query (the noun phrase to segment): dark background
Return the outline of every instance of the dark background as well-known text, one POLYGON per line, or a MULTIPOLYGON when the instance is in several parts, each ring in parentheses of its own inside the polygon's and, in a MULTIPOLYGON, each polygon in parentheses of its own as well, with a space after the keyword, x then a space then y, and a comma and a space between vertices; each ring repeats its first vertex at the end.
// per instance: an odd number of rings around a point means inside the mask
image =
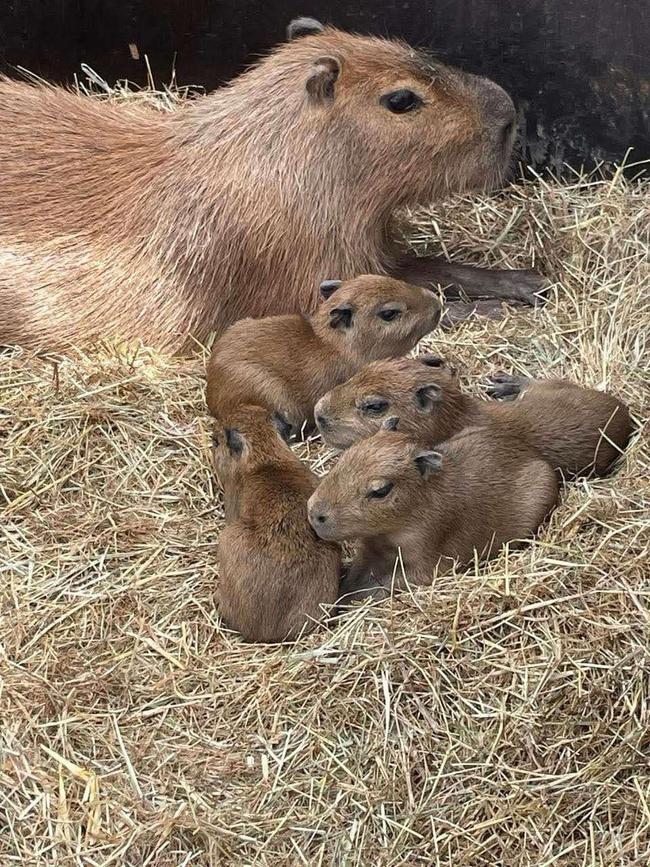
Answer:
POLYGON ((70 81, 84 61, 111 83, 122 77, 143 84, 146 80, 145 53, 159 85, 168 81, 175 62, 178 82, 213 88, 237 73, 283 37, 289 19, 305 13, 349 30, 402 37, 470 70, 490 75, 512 93, 523 115, 523 158, 535 168, 592 165, 599 160, 620 161, 629 147, 635 147, 631 160, 650 159, 650 0, 386 0, 315 3, 309 0, 70 0, 0 0, 0 69, 13 75, 18 64, 54 81, 70 81), (137 46, 140 59, 133 59, 129 44, 137 46))

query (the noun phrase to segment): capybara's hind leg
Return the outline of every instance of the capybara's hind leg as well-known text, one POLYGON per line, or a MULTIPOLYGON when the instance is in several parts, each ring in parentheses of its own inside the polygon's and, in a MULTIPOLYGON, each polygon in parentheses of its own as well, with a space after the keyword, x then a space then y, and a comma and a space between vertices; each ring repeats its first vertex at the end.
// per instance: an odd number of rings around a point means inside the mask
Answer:
POLYGON ((391 276, 418 285, 441 287, 449 294, 455 295, 464 294, 468 299, 493 298, 534 306, 543 305, 548 285, 546 279, 535 270, 487 269, 456 264, 437 257, 426 257, 404 256, 391 271, 391 276))
POLYGON ((512 400, 519 396, 527 385, 531 382, 531 379, 522 375, 516 375, 503 372, 499 372, 489 377, 489 384, 485 387, 485 392, 489 397, 500 400, 505 399, 512 400))

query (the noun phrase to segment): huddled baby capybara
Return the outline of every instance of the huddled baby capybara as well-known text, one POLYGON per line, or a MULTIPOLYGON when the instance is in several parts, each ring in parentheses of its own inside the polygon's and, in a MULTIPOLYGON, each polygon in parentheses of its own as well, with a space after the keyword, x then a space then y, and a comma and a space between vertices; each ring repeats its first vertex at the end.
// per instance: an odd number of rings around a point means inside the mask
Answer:
POLYGON ((292 315, 240 320, 229 328, 216 342, 207 369, 207 403, 212 414, 218 418, 225 416, 231 407, 248 404, 263 406, 280 414, 297 433, 305 422, 312 422, 315 401, 327 390, 344 381, 370 360, 401 355, 408 351, 439 323, 441 308, 433 293, 423 287, 413 286, 386 276, 362 275, 348 281, 328 280, 321 285, 321 302, 311 317, 292 315))
POLYGON ((510 162, 516 116, 510 97, 494 82, 454 69, 398 41, 354 35, 312 22, 292 29, 296 36, 228 85, 171 113, 98 99, 54 87, 0 79, 0 342, 50 349, 102 339, 136 339, 173 351, 205 340, 211 331, 219 333, 239 318, 313 311, 320 282, 332 276, 349 278, 361 273, 390 273, 413 282, 460 285, 466 293, 535 302, 544 280, 533 272, 481 270, 431 259, 399 261, 392 232, 394 212, 466 190, 491 187, 500 182, 510 162))
POLYGON ((408 585, 430 585, 438 572, 450 570, 454 563, 464 564, 495 555, 504 543, 531 537, 557 502, 558 484, 554 470, 524 443, 490 426, 467 428, 441 444, 435 452, 424 447, 409 434, 393 429, 399 422, 395 418, 385 421, 385 428, 350 447, 309 498, 309 520, 320 539, 332 541, 358 540, 361 544, 339 593, 343 596, 361 591, 377 597, 385 595, 394 580, 396 590, 408 585), (400 549, 404 573, 394 566, 400 549))
POLYGON ((293 639, 312 630, 337 598, 342 558, 338 545, 318 539, 308 522, 306 505, 318 481, 293 453, 282 437, 288 433, 280 420, 274 420, 266 408, 241 406, 215 429, 214 455, 215 469, 224 491, 226 525, 219 538, 220 579, 217 591, 218 606, 225 623, 250 641, 273 642, 293 639))
POLYGON ((627 406, 613 395, 560 379, 536 380, 502 373, 494 376, 489 391, 494 397, 514 397, 518 399, 497 402, 481 400, 463 392, 455 372, 436 357, 422 356, 414 359, 393 359, 374 362, 363 368, 348 381, 336 387, 318 401, 315 414, 322 437, 330 445, 343 449, 378 430, 385 417, 400 416, 400 430, 434 446, 468 426, 494 424, 535 450, 558 471, 566 477, 592 472, 603 475, 624 450, 631 434, 632 424, 627 406))

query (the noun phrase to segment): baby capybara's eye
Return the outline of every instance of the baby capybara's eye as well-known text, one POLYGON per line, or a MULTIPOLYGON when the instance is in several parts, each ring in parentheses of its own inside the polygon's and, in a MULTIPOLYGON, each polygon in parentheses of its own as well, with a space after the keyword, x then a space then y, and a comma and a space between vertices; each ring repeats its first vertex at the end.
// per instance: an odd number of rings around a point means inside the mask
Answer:
POLYGON ((394 487, 394 483, 390 482, 378 488, 374 488, 369 491, 366 497, 374 499, 381 499, 386 497, 394 487))
POLYGON ((387 309, 379 312, 379 317, 384 321, 389 322, 394 320, 400 316, 401 312, 399 309, 387 309))
POLYGON ((388 401, 384 399, 378 399, 376 400, 364 402, 361 408, 362 412, 367 415, 373 415, 378 416, 383 414, 388 409, 388 401))
POLYGON ((400 89, 384 95, 380 98, 380 104, 392 112, 398 114, 409 112, 419 107, 423 101, 417 94, 408 89, 400 89))

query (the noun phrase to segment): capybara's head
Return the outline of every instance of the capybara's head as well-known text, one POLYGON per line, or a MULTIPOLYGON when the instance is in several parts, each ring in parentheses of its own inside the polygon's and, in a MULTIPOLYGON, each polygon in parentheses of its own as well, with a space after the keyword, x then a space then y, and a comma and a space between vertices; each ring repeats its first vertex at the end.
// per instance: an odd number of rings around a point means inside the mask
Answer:
POLYGON ((289 42, 282 45, 258 68, 268 77, 269 106, 276 98, 273 88, 280 88, 292 98, 292 122, 305 122, 308 133, 294 140, 298 149, 323 138, 322 164, 314 166, 314 171, 336 173, 353 184, 361 176, 371 198, 394 207, 428 202, 448 193, 492 186, 500 181, 510 162, 516 124, 515 108, 508 94, 494 82, 447 66, 428 54, 399 41, 351 34, 306 20, 289 26, 289 42))
POLYGON ((425 355, 415 358, 399 358, 376 361, 367 365, 346 382, 334 388, 320 399, 315 406, 315 418, 323 441, 334 448, 345 449, 360 439, 370 436, 378 430, 386 418, 397 415, 400 420, 400 431, 428 443, 438 442, 455 433, 465 400, 459 386, 456 371, 437 356, 425 355))
POLYGON ((243 472, 248 472, 260 465, 284 459, 292 454, 287 444, 291 431, 290 424, 277 413, 270 413, 266 408, 245 405, 234 408, 222 419, 215 421, 213 432, 213 459, 215 472, 220 483, 224 489, 237 482, 243 472))
POLYGON ((395 430, 398 420, 393 418, 386 421, 382 430, 352 446, 322 481, 308 501, 308 519, 320 538, 331 541, 339 541, 388 535, 398 532, 414 520, 413 515, 422 499, 423 491, 440 470, 442 463, 441 455, 437 452, 426 450, 408 435, 395 430))
POLYGON ((313 328, 319 336, 340 351, 362 362, 401 355, 413 348, 419 340, 437 326, 441 315, 441 306, 430 290, 381 275, 361 275, 347 281, 325 280, 320 287, 321 301, 313 317, 313 328))

